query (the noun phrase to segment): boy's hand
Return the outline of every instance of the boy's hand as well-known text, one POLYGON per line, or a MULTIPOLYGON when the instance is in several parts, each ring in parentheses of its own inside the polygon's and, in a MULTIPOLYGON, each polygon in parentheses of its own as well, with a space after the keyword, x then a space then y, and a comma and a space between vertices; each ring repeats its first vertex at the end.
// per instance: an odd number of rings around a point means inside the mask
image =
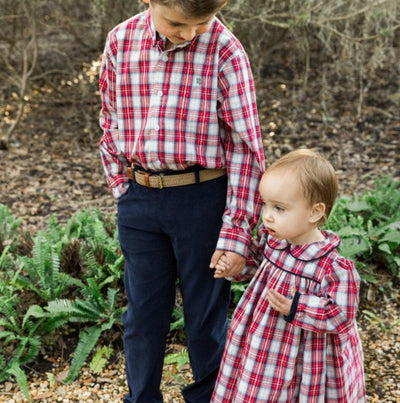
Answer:
POLYGON ((210 264, 210 268, 215 269, 214 277, 217 278, 232 277, 236 276, 241 273, 246 263, 246 259, 241 255, 233 252, 220 250, 216 250, 212 256, 210 264))
POLYGON ((292 303, 292 299, 287 298, 273 289, 268 289, 267 294, 268 300, 273 309, 286 316, 288 316, 289 315, 292 303))

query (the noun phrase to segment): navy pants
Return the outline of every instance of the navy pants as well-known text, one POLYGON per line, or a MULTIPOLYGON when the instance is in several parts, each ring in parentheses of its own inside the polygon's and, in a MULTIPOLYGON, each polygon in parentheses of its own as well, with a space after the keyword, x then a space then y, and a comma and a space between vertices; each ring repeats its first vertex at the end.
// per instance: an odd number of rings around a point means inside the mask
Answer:
POLYGON ((187 403, 208 403, 211 397, 226 339, 227 325, 227 314, 230 292, 230 283, 223 279, 213 279, 213 272, 209 267, 210 258, 215 249, 222 221, 226 198, 227 178, 223 177, 193 185, 160 189, 150 189, 131 181, 129 191, 118 201, 118 226, 120 242, 125 259, 125 289, 129 307, 123 316, 126 365, 129 394, 124 397, 124 403, 155 403, 163 402, 160 386, 166 341, 175 300, 176 282, 178 277, 182 293, 188 350, 195 382, 181 391, 187 403))

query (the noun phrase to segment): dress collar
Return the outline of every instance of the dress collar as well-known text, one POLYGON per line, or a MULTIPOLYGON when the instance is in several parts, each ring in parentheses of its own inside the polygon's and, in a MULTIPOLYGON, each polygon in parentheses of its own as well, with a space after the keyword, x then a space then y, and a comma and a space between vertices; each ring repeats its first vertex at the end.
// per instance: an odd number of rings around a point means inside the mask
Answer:
POLYGON ((340 244, 340 239, 336 234, 328 230, 322 230, 321 232, 325 239, 314 243, 302 245, 291 245, 287 240, 280 240, 268 234, 266 242, 268 246, 266 249, 267 258, 275 252, 280 250, 283 251, 285 250, 295 258, 304 261, 309 261, 319 259, 338 247, 340 244))

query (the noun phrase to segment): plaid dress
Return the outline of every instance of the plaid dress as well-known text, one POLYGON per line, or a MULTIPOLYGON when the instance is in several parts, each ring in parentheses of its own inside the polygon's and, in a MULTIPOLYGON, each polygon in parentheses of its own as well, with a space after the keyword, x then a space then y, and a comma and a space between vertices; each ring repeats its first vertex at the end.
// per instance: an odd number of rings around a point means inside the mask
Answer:
POLYGON ((323 231, 325 241, 299 246, 292 246, 286 241, 281 241, 267 235, 263 262, 245 292, 234 313, 222 362, 211 402, 217 403, 264 402, 316 402, 349 403, 365 401, 362 348, 356 322, 360 278, 352 262, 340 256, 336 249, 340 242, 339 238, 331 231, 323 231), (287 317, 270 307, 266 294, 268 288, 272 288, 289 297, 293 296, 292 310, 287 317))

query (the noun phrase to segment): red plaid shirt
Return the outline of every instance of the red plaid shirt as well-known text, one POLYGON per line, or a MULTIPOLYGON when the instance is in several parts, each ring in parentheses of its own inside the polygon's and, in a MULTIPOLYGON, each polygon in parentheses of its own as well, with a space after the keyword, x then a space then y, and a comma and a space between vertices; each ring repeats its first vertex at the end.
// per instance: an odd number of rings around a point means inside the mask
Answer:
POLYGON ((209 31, 195 38, 191 42, 168 51, 164 47, 165 40, 154 30, 150 12, 146 11, 122 23, 109 33, 104 53, 100 75, 100 91, 102 102, 100 124, 104 132, 100 144, 101 155, 109 187, 117 198, 126 192, 128 185, 126 167, 133 163, 151 171, 170 170, 183 170, 195 164, 208 168, 227 168, 229 181, 226 208, 220 237, 217 248, 234 251, 246 257, 252 229, 256 226, 262 203, 257 189, 260 177, 264 169, 264 159, 256 105, 255 90, 248 59, 239 41, 215 18, 209 31))
POLYGON ((365 390, 362 348, 356 322, 360 278, 352 262, 340 256, 336 250, 341 240, 331 231, 323 231, 326 240, 308 245, 291 245, 286 241, 280 241, 268 235, 262 264, 246 290, 234 313, 218 377, 211 403, 301 402, 308 403, 365 403, 365 390), (292 289, 296 290, 290 315, 286 317, 274 310, 269 304, 266 292, 270 288, 290 297, 292 289))

